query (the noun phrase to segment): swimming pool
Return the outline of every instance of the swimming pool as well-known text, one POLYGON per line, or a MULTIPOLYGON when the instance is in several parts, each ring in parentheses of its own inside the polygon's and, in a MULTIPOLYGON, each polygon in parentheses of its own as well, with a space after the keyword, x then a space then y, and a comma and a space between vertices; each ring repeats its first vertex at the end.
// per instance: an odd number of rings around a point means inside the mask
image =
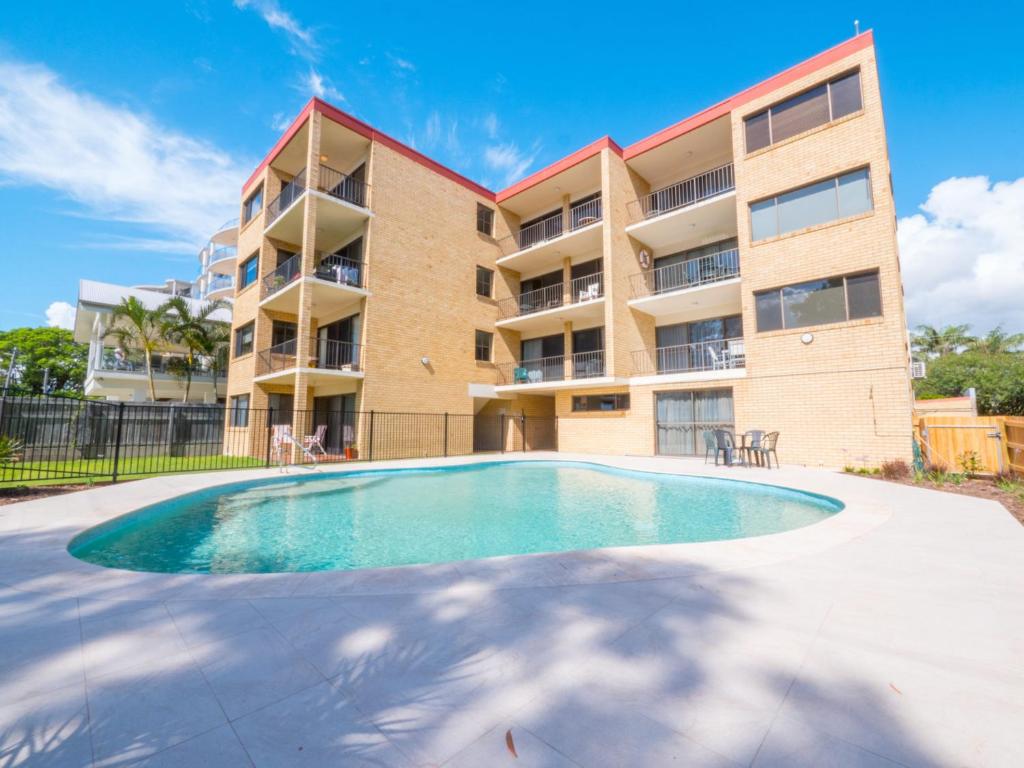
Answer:
POLYGON ((91 528, 74 538, 68 548, 71 554, 90 563, 129 570, 171 573, 260 573, 341 570, 456 561, 494 556, 636 545, 734 539, 792 530, 823 520, 844 508, 838 500, 805 492, 754 483, 623 470, 583 463, 538 461, 489 463, 427 469, 377 470, 258 480, 216 487, 170 499, 91 528))

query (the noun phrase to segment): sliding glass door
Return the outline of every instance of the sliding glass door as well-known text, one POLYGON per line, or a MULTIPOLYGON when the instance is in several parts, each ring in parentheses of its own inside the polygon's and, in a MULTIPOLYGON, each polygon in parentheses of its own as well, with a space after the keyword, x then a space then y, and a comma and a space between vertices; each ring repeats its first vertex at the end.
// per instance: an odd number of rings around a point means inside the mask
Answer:
POLYGON ((662 455, 704 455, 703 432, 718 429, 734 430, 732 389, 716 389, 714 390, 661 392, 656 394, 656 414, 657 454, 662 455))

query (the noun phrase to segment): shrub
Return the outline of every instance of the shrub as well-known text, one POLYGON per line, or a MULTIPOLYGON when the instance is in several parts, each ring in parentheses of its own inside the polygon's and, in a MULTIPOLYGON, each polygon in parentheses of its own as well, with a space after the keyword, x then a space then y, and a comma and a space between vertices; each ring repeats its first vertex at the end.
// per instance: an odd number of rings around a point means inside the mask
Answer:
POLYGON ((937 474, 944 475, 949 473, 949 466, 941 459, 931 459, 925 463, 925 473, 928 475, 933 475, 937 474))
POLYGON ((901 480, 909 476, 910 472, 910 467, 903 459, 895 459, 886 461, 881 464, 880 471, 881 476, 887 480, 901 480))
POLYGON ((853 474, 856 472, 856 468, 854 466, 850 465, 846 465, 843 469, 844 474, 845 473, 853 474))
POLYGON ((19 460, 22 447, 22 443, 17 439, 6 436, 0 436, 0 463, 6 464, 15 462, 19 460))
POLYGON ((964 474, 968 477, 973 477, 983 470, 983 466, 977 451, 965 451, 957 457, 957 461, 964 474))

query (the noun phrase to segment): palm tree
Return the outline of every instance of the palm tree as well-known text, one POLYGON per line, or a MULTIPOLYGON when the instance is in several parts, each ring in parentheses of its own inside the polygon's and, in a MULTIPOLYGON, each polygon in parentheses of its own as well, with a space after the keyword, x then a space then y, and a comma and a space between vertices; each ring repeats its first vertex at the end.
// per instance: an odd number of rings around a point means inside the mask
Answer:
POLYGON ((137 297, 125 297, 112 310, 112 326, 106 334, 117 339, 119 347, 125 350, 135 348, 142 352, 145 360, 150 396, 151 401, 156 401, 155 383, 153 375, 152 360, 153 354, 161 349, 165 344, 164 323, 164 310, 162 306, 150 311, 137 297))
POLYGON ((913 346, 915 351, 923 354, 928 357, 938 357, 948 354, 955 354, 972 344, 975 340, 969 333, 970 326, 966 324, 946 326, 940 329, 930 325, 923 324, 918 326, 913 336, 913 346))
POLYGON ((1010 334, 1005 333, 1000 324, 983 337, 972 340, 969 346, 971 350, 991 355, 1018 352, 1024 343, 1024 333, 1010 334))
POLYGON ((217 390, 218 376, 228 368, 228 351, 230 347, 231 333, 230 324, 218 322, 210 325, 204 340, 205 344, 202 353, 209 358, 215 397, 217 390))
POLYGON ((163 338, 168 342, 185 348, 186 355, 172 370, 176 376, 184 380, 185 384, 183 402, 188 400, 194 370, 197 356, 203 355, 210 346, 209 336, 216 321, 211 320, 211 315, 225 305, 220 301, 211 301, 201 305, 198 311, 194 311, 192 301, 180 296, 174 296, 161 306, 163 317, 161 328, 163 338))

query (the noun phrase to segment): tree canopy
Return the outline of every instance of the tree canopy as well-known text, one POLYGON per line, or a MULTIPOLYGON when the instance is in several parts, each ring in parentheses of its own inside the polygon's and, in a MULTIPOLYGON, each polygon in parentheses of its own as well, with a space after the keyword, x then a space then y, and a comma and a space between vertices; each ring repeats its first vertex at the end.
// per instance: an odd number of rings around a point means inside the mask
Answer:
POLYGON ((36 391, 42 391, 46 369, 49 369, 49 384, 54 392, 81 393, 87 369, 88 345, 75 342, 70 330, 52 327, 24 327, 0 332, 0 374, 5 374, 14 348, 17 348, 14 383, 19 387, 36 391))

